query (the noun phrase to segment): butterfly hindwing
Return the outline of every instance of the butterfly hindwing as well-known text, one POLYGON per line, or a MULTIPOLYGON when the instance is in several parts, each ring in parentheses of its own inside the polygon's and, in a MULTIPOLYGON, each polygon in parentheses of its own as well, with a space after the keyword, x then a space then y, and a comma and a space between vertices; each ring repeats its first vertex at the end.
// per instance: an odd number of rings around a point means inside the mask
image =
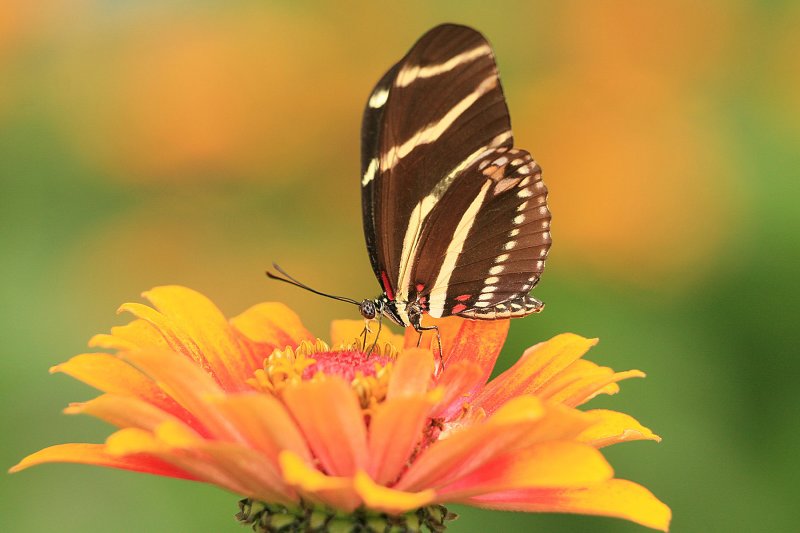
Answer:
POLYGON ((500 318, 504 316, 522 316, 538 310, 541 305, 527 295, 542 273, 551 241, 550 230, 551 215, 547 206, 547 190, 541 178, 541 169, 526 151, 502 147, 488 152, 478 159, 458 177, 454 187, 444 195, 434 208, 420 240, 414 263, 412 299, 422 299, 428 312, 435 317, 459 315, 475 318, 500 318))

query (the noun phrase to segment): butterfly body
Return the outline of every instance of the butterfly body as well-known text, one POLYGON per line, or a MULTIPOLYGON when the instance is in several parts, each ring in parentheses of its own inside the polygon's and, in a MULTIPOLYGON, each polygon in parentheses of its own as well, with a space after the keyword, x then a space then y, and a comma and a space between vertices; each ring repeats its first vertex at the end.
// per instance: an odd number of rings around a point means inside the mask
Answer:
POLYGON ((468 27, 448 24, 431 29, 380 79, 367 100, 362 125, 362 204, 364 233, 371 264, 383 292, 377 299, 363 301, 361 310, 366 319, 381 315, 400 325, 423 331, 422 316, 442 317, 455 315, 475 319, 495 319, 519 317, 541 311, 543 304, 528 294, 540 278, 551 241, 547 190, 542 181, 540 168, 527 151, 514 148, 509 116, 490 45, 480 33, 468 27))

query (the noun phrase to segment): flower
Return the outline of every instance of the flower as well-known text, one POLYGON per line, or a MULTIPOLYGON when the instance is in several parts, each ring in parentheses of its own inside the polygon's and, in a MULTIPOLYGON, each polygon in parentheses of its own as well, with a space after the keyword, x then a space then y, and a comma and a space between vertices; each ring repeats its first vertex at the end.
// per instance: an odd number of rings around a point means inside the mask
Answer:
POLYGON ((616 372, 580 358, 597 341, 566 333, 529 348, 515 365, 489 382, 489 376, 508 331, 508 321, 440 320, 444 368, 438 373, 427 334, 418 349, 416 332, 383 336, 371 351, 355 340, 364 322, 334 321, 329 345, 313 337, 290 309, 279 303, 261 303, 228 321, 209 299, 185 287, 164 286, 143 294, 154 307, 130 302, 120 307, 137 318, 91 340, 89 345, 117 353, 82 353, 50 370, 67 374, 104 392, 98 398, 68 406, 66 413, 93 415, 120 428, 102 444, 65 444, 49 447, 24 458, 11 472, 46 462, 84 463, 209 482, 245 497, 238 518, 268 532, 288 524, 321 531, 339 522, 381 528, 391 525, 440 531, 452 516, 441 504, 462 503, 491 509, 568 512, 621 517, 660 530, 667 530, 671 510, 641 485, 613 477, 613 471, 598 449, 617 442, 659 438, 628 415, 608 410, 580 411, 574 408, 600 393, 615 394, 620 380, 643 375, 640 371, 616 372))

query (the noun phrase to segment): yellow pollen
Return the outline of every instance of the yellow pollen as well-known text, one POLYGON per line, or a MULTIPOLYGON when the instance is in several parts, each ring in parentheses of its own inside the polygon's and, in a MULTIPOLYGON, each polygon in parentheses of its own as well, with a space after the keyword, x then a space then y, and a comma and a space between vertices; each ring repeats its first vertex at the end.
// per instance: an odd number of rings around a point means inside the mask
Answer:
MULTIPOLYGON (((338 353, 354 353, 366 357, 360 340, 349 344, 342 344, 332 350, 324 341, 318 339, 314 342, 303 341, 295 348, 276 349, 264 362, 264 368, 256 370, 247 383, 260 392, 271 394, 277 394, 285 387, 307 380, 324 379, 334 373, 317 370, 310 377, 308 369, 338 353)), ((365 369, 350 370, 350 384, 358 398, 365 415, 370 415, 375 406, 385 400, 394 361, 398 354, 397 349, 387 342, 384 346, 376 345, 365 363, 372 367, 365 369)))

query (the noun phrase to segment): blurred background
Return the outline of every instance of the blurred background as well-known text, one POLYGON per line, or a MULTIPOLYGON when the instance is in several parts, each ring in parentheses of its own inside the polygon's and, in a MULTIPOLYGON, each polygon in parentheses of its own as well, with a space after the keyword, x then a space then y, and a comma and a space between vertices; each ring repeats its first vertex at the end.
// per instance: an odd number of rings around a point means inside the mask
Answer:
MULTIPOLYGON (((798 325, 800 107, 800 4, 788 1, 637 2, 633 1, 563 2, 407 2, 397 6, 361 2, 5 1, 0 4, 0 365, 0 464, 7 468, 32 451, 61 441, 103 442, 110 428, 92 419, 60 415, 65 404, 94 397, 95 391, 62 375, 48 376, 48 367, 84 350, 90 336, 128 320, 113 311, 155 284, 185 284, 210 296, 229 317, 264 299, 290 302, 311 329, 326 338, 331 318, 357 318, 354 309, 267 280, 262 272, 274 260, 316 288, 359 298, 378 294, 362 238, 359 190, 359 131, 362 108, 375 81, 424 31, 444 21, 470 24, 484 33, 495 47, 518 145, 531 151, 544 168, 554 214, 552 255, 536 295, 548 303, 545 314, 515 321, 499 369, 509 366, 525 347, 564 330, 602 338, 589 358, 617 369, 640 368, 650 377, 623 384, 621 395, 591 403, 631 413, 664 437, 663 443, 625 443, 606 451, 619 476, 641 482, 674 509, 673 531, 797 531, 800 465, 795 454, 800 432, 798 325)), ((243 532, 233 521, 237 498, 210 486, 90 467, 52 464, 0 479, 0 531, 243 532)), ((461 515, 451 531, 644 532, 643 528, 614 519, 485 512, 456 508, 461 515)))

